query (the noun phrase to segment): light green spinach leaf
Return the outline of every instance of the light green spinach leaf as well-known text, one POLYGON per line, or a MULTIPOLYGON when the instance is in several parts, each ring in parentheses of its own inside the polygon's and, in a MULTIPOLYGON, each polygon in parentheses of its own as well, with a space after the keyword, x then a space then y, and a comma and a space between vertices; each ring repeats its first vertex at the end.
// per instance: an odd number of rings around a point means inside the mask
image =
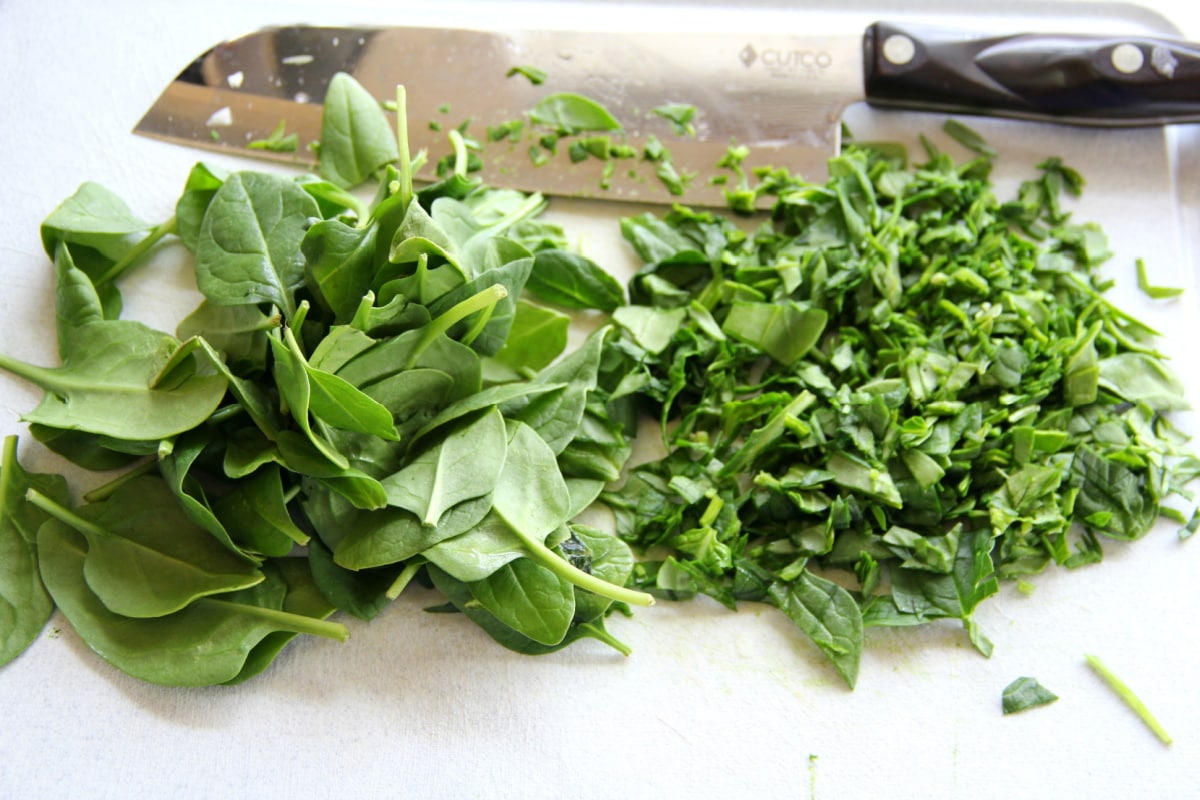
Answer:
POLYGON ((214 194, 204 215, 196 245, 195 271, 198 289, 216 305, 273 304, 290 320, 296 311, 295 291, 304 285, 305 260, 300 246, 311 218, 320 216, 314 199, 294 182, 273 174, 244 171, 231 174, 214 194))
POLYGON ((321 175, 338 186, 349 188, 359 185, 384 166, 399 159, 400 155, 396 139, 379 102, 347 73, 337 73, 330 80, 324 100, 318 166, 321 175))

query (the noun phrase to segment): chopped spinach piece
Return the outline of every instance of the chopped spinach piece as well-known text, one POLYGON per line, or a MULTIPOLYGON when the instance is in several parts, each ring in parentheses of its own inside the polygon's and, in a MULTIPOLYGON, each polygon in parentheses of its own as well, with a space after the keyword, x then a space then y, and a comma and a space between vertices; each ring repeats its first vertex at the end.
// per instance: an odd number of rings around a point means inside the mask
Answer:
POLYGON ((250 149, 258 149, 276 152, 296 152, 298 145, 298 133, 286 134, 286 120, 281 119, 277 127, 265 138, 250 141, 246 146, 250 149))
POLYGON ((1136 262, 1138 288, 1149 297, 1153 299, 1166 299, 1176 297, 1183 294, 1184 289, 1176 287, 1163 287, 1151 285, 1149 279, 1146 266, 1144 260, 1138 259, 1136 262))
POLYGON ((1049 704, 1057 700, 1058 696, 1041 685, 1036 679, 1029 677, 1020 677, 1005 687, 1002 696, 1002 710, 1006 715, 1049 704))
POLYGON ((671 126, 675 133, 681 136, 695 137, 696 132, 693 120, 696 114, 695 106, 687 104, 665 104, 651 109, 652 113, 666 120, 671 126))
POLYGON ((555 93, 542 98, 530 112, 530 118, 534 123, 550 127, 564 136, 586 131, 616 131, 622 128, 620 122, 602 105, 589 97, 572 93, 555 93))
POLYGON ((541 85, 547 77, 545 72, 533 66, 527 65, 520 65, 510 68, 506 73, 506 77, 510 78, 517 75, 524 76, 533 86, 541 85))

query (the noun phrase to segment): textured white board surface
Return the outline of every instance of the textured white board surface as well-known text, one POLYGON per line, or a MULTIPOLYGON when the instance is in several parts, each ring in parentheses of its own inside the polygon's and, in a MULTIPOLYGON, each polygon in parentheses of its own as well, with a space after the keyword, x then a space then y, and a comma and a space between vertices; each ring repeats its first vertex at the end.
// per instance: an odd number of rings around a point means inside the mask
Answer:
MULTIPOLYGON (((997 647, 991 660, 977 655, 954 622, 918 630, 870 630, 857 690, 848 692, 823 658, 774 611, 750 606, 735 615, 708 601, 659 606, 610 626, 635 652, 627 660, 592 642, 540 659, 507 653, 463 618, 424 613, 436 596, 415 589, 368 626, 351 621, 349 643, 297 640, 265 674, 238 688, 168 689, 138 683, 114 671, 84 647, 59 615, 26 654, 0 671, 0 797, 578 797, 1196 797, 1200 742, 1200 697, 1193 679, 1200 638, 1189 616, 1200 603, 1200 542, 1181 543, 1168 523, 1132 547, 1108 544, 1102 565, 1037 577, 1032 597, 1007 586, 977 616, 997 647), (1095 652, 1134 687, 1176 739, 1163 747, 1085 666, 1085 653, 1095 652), (1062 698, 1052 706, 1009 717, 1000 714, 1000 691, 1022 674, 1035 676, 1062 698)), ((598 27, 796 24, 805 17, 764 3, 709 5, 697 12, 680 3, 361 3, 350 6, 220 0, 180 3, 5 0, 0 6, 0 350, 31 361, 53 363, 52 275, 38 236, 39 221, 84 180, 97 180, 122 195, 146 220, 166 217, 198 153, 129 135, 132 124, 185 62, 218 40, 271 23, 446 22, 532 26, 547 20, 598 27)), ((1003 154, 996 171, 1004 194, 1046 156, 1061 155, 1089 179, 1075 219, 1098 221, 1109 233, 1116 256, 1108 266, 1121 305, 1161 329, 1194 398, 1200 395, 1196 246, 1198 163, 1195 130, 1170 141, 1161 131, 1106 132, 994 121, 973 123, 1003 154), (1180 302, 1152 303, 1134 287, 1134 258, 1145 258, 1154 282, 1188 288, 1180 302)), ((197 300, 181 254, 166 248, 153 268, 129 276, 127 314, 168 330, 197 300)), ((636 208, 556 201, 552 212, 591 256, 623 275, 631 266, 614 221, 636 208)), ((939 137, 940 118, 853 110, 850 123, 861 138, 939 137)), ((25 433, 17 416, 37 403, 37 390, 0 376, 0 434, 25 433)), ((1046 23, 1037 6, 962 2, 962 20, 1046 23)), ((1200 40, 1200 14, 1191 3, 1161 1, 1155 5, 1189 37, 1200 40)), ((1082 30, 1111 18, 1112 7, 1078 2, 1082 30)), ((61 469, 60 463, 29 442, 22 455, 35 470, 61 469)), ((1131 26, 1154 25, 1154 17, 1135 15, 1131 26)))

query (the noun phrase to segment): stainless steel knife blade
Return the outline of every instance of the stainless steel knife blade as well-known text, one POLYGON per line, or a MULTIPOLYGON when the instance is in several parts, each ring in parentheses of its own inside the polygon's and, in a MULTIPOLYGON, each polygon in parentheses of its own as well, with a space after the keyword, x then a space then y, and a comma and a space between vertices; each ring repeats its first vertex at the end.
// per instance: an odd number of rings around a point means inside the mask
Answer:
MULTIPOLYGON (((452 151, 445 130, 467 121, 475 139, 486 143, 488 127, 523 118, 540 99, 554 92, 578 92, 601 102, 624 125, 622 139, 640 153, 650 135, 656 136, 669 148, 676 171, 708 177, 731 141, 753 147, 753 164, 778 162, 801 174, 822 177, 827 159, 839 149, 841 111, 861 93, 861 40, 857 37, 768 36, 756 37, 591 34, 553 31, 489 32, 462 29, 282 27, 264 30, 218 45, 194 61, 168 87, 135 128, 137 133, 212 149, 294 162, 315 161, 308 144, 319 139, 321 106, 330 78, 339 71, 349 73, 381 101, 394 97, 397 83, 406 87, 410 148, 428 150, 425 178, 440 157, 452 151), (680 137, 652 109, 670 103, 688 104, 697 107, 696 138, 680 137), (295 154, 246 149, 281 123, 301 140, 295 154), (540 86, 508 70, 530 64, 547 74, 540 86)), ((487 182, 548 193, 667 203, 676 200, 656 177, 656 165, 637 158, 607 165, 596 158, 573 163, 560 151, 549 165, 536 166, 529 153, 540 135, 527 127, 520 139, 485 144, 483 177, 487 182), (606 168, 614 172, 603 189, 606 168)), ((688 190, 689 203, 721 203, 720 189, 698 178, 688 190)))
POLYGON ((519 138, 488 142, 488 129, 526 116, 539 100, 557 91, 583 94, 605 105, 624 126, 619 139, 640 154, 652 135, 668 148, 676 172, 693 175, 685 200, 694 205, 723 205, 723 187, 711 181, 728 146, 735 142, 751 150, 744 167, 779 165, 815 181, 825 178, 827 160, 840 149, 842 111, 857 101, 954 113, 980 113, 1093 125, 1141 125, 1200 120, 1200 47, 1166 39, 1032 34, 974 37, 953 31, 875 23, 862 35, 625 34, 553 31, 485 31, 449 28, 344 28, 297 26, 270 28, 220 44, 196 59, 171 83, 134 129, 139 134, 221 151, 307 164, 314 162, 325 91, 336 72, 348 72, 381 102, 394 97, 397 84, 406 86, 409 146, 429 154, 423 178, 432 179, 432 166, 452 150, 445 131, 461 126, 484 147, 482 176, 490 183, 550 194, 668 203, 679 200, 657 176, 658 163, 643 158, 570 160, 562 149, 541 166, 529 153, 539 148, 539 132, 527 124, 519 138), (678 135, 653 109, 673 102, 696 107, 695 136, 678 135), (296 152, 285 153, 251 147, 281 125, 300 139, 296 152), (510 70, 529 64, 547 75, 539 86, 510 70))

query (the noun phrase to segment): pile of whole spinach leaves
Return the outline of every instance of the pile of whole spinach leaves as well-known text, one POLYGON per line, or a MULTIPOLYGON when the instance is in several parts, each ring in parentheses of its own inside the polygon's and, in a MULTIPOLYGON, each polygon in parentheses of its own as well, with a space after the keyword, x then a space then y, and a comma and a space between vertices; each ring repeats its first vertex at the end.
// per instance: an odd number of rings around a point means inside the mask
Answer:
POLYGON ((544 198, 485 186, 468 174, 465 152, 441 181, 415 189, 400 91, 399 137, 393 134, 380 103, 344 74, 329 88, 319 151, 320 178, 194 167, 170 221, 151 227, 135 217, 120 197, 87 182, 46 219, 41 234, 58 276, 55 315, 62 365, 47 369, 0 356, 0 367, 45 389, 43 402, 26 416, 33 437, 79 466, 120 472, 74 506, 62 478, 26 473, 17 460, 15 438, 5 443, 0 485, 0 664, 22 652, 57 606, 85 642, 114 666, 138 678, 175 686, 239 682, 260 672, 296 633, 346 639, 346 626, 325 619, 336 609, 370 620, 422 571, 451 603, 509 648, 540 654, 589 636, 626 651, 603 627, 613 603, 650 604, 650 595, 623 587, 634 563, 630 548, 613 534, 573 522, 620 471, 631 448, 610 417, 597 379, 607 328, 565 357, 569 316, 521 297, 526 285, 562 305, 610 309, 622 300, 621 286, 590 261, 562 249, 562 230, 537 220, 544 198), (171 335, 123 318, 116 279, 170 233, 192 252, 202 303, 171 335), (349 189, 380 173, 375 200, 366 203, 349 189))
MULTIPOLYGON (((865 627, 917 625, 945 618, 960 619, 976 648, 988 655, 992 648, 972 614, 1004 579, 1023 579, 1053 564, 1072 567, 1101 560, 1101 539, 1137 540, 1165 513, 1194 531, 1198 520, 1160 504, 1200 474, 1200 461, 1183 450, 1185 438, 1164 415, 1186 407, 1181 384, 1151 343, 1155 333, 1109 303, 1097 266, 1111 255, 1098 227, 1071 223, 1059 197, 1081 190, 1083 179, 1054 158, 1007 203, 996 199, 988 180, 995 153, 971 130, 951 120, 945 129, 978 156, 960 165, 925 141, 929 160, 911 168, 891 149, 850 146, 830 162, 829 182, 817 185, 771 169, 726 191, 734 208, 751 209, 769 197, 770 219, 750 232, 721 216, 677 207, 662 218, 647 214, 623 220, 622 233, 646 264, 629 285, 632 304, 615 310, 621 336, 608 341, 601 383, 625 415, 645 406, 661 420, 666 456, 634 468, 626 483, 603 497, 617 512, 619 533, 648 556, 635 567, 634 584, 671 598, 702 592, 731 607, 744 599, 778 606, 826 654, 849 685, 856 683, 865 627)), ((742 151, 731 150, 726 164, 738 171, 742 151)))

